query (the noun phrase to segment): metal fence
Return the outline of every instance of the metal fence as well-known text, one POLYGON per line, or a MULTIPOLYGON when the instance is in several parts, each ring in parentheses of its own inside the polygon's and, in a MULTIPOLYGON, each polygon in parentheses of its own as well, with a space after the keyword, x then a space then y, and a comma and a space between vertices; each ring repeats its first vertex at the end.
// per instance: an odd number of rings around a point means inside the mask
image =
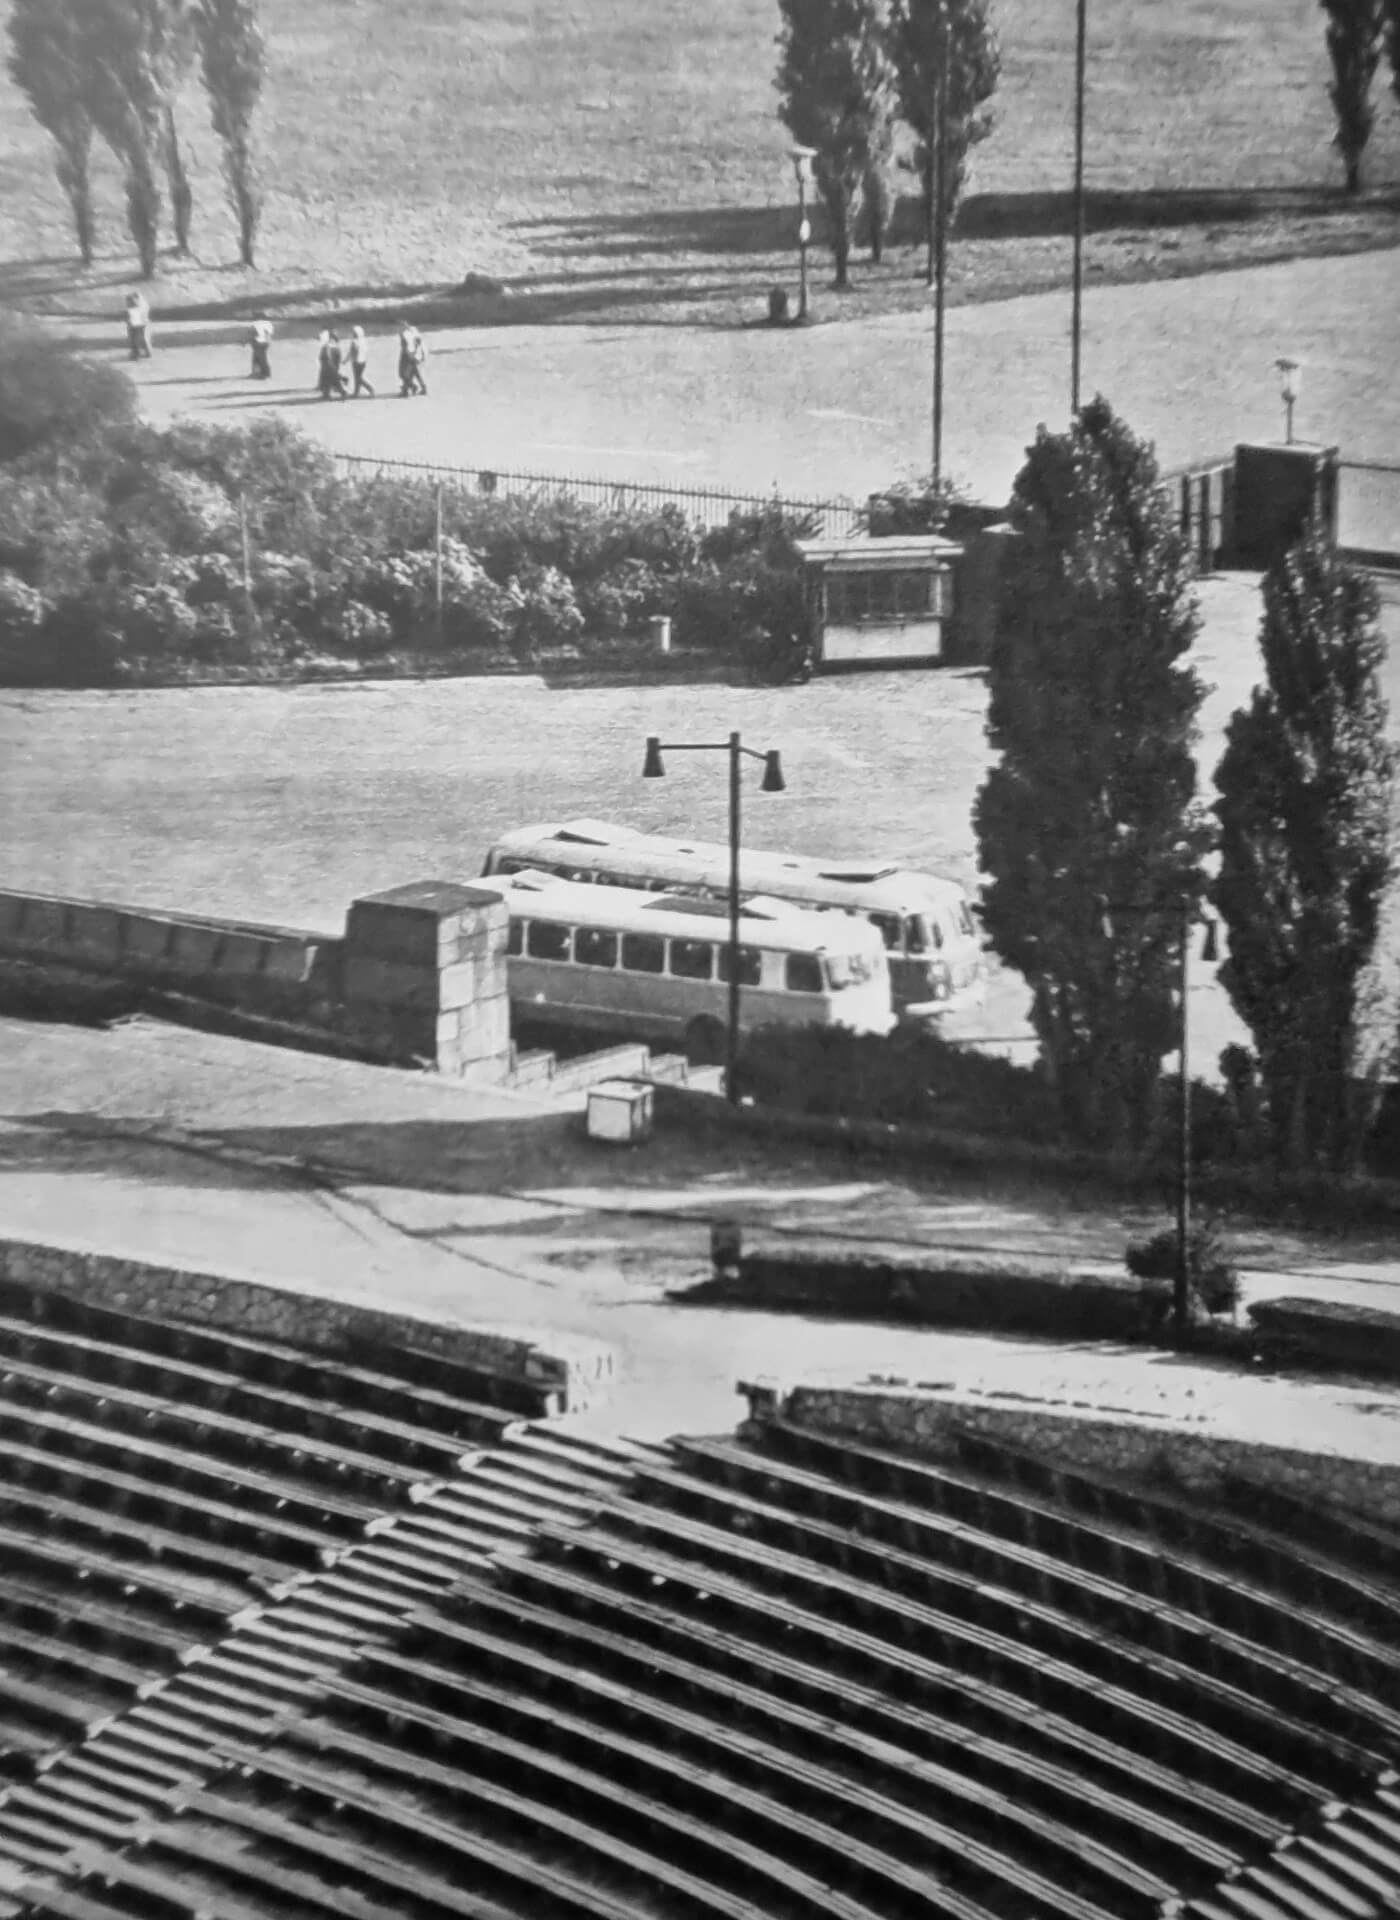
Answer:
POLYGON ((820 534, 841 538, 855 529, 864 509, 849 498, 811 499, 789 497, 776 491, 766 495, 735 493, 716 488, 678 486, 597 476, 547 474, 488 468, 450 466, 337 453, 336 464, 345 474, 366 477, 418 478, 455 491, 477 495, 574 499, 604 508, 654 510, 675 506, 689 521, 707 528, 724 526, 733 512, 752 513, 779 508, 785 513, 811 518, 820 534))

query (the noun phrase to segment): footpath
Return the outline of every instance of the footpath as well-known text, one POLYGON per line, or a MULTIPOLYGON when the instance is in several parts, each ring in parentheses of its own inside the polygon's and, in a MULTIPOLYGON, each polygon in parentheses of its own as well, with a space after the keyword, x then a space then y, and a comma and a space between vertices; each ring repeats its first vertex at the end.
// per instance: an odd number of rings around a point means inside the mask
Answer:
MULTIPOLYGON (((707 1274, 710 1220, 724 1216, 763 1224, 765 1232, 837 1234, 870 1245, 966 1246, 1116 1262, 1143 1218, 1046 1207, 989 1184, 985 1192, 899 1178, 780 1142, 704 1143, 667 1133, 630 1152, 588 1142, 575 1103, 566 1107, 134 1021, 107 1032, 0 1020, 0 1234, 93 1247, 116 1255, 221 1272, 476 1327, 529 1324, 601 1338, 617 1353, 622 1383, 598 1424, 643 1438, 731 1427, 742 1411, 735 1383, 757 1377, 836 1384, 881 1377, 1138 1414, 1283 1442, 1305 1431, 1316 1448, 1400 1462, 1400 1396, 1367 1384, 1249 1378, 1215 1366, 1099 1343, 1073 1346, 688 1306, 669 1297, 707 1274)), ((1384 1245, 1325 1244, 1273 1233, 1241 1240, 1247 1295, 1307 1292, 1400 1308, 1400 1257, 1384 1245)))

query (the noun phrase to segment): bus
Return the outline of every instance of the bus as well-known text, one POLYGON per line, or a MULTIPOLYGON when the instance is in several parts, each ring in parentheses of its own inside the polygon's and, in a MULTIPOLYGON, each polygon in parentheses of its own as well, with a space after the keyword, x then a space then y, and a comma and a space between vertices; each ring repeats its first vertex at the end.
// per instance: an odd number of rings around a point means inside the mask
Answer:
MULTIPOLYGON (((877 861, 821 859, 744 848, 741 853, 740 882, 743 896, 764 895, 810 909, 860 915, 877 928, 886 947, 894 1008, 908 1018, 936 1017, 984 1002, 987 974, 981 941, 963 889, 956 881, 877 861)), ((584 818, 520 828, 504 835, 490 850, 482 873, 496 878, 529 868, 573 881, 728 899, 729 849, 722 843, 674 839, 584 818)))
MULTIPOLYGON (((727 1030, 730 945, 727 907, 705 898, 574 882, 527 870, 493 877, 509 910, 508 983, 513 1021, 681 1045, 692 1062, 710 1064, 723 1058, 727 1030)), ((739 925, 740 1031, 775 1024, 834 1024, 862 1032, 887 1033, 894 1024, 886 953, 877 933, 860 921, 810 913, 778 900, 754 898, 744 902, 739 925)))

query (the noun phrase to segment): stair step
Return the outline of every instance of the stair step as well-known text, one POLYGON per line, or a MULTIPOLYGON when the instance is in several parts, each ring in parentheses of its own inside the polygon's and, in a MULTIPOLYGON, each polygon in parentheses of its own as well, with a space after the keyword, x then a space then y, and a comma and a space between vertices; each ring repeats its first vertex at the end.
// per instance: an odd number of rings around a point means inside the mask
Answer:
POLYGON ((47 1817, 69 1823, 83 1832, 109 1842, 129 1840, 133 1822, 129 1818, 115 1819, 109 1814, 103 1814, 77 1798, 50 1790, 47 1785, 43 1788, 22 1788, 12 1794, 7 1804, 29 1809, 40 1818, 47 1817))
POLYGON ((149 1816, 150 1804, 121 1791, 116 1791, 108 1779, 101 1787, 92 1785, 86 1773, 78 1773, 75 1778, 69 1766, 64 1766, 61 1771, 55 1767, 45 1778, 43 1792, 89 1804, 99 1810, 105 1809, 111 1817, 130 1823, 149 1816))
POLYGON ((221 1648, 209 1654, 184 1676, 188 1680, 213 1675, 225 1684, 263 1693, 270 1699, 302 1695, 318 1697, 323 1690, 319 1684, 304 1677, 304 1669, 298 1663, 293 1670, 270 1657, 262 1658, 253 1648, 241 1648, 230 1654, 221 1648))
POLYGON ((325 1634, 309 1632, 294 1623, 282 1623, 274 1613, 244 1624, 240 1629, 240 1645, 248 1644, 255 1649, 274 1646, 285 1653, 297 1649, 298 1670, 304 1673, 318 1671, 329 1673, 339 1671, 348 1655, 343 1641, 325 1634))
POLYGON ((397 1596, 405 1612, 419 1604, 423 1595, 439 1596, 443 1590, 443 1581, 407 1572, 395 1566, 364 1562, 357 1557, 349 1566, 347 1574, 336 1573, 333 1578, 349 1578, 362 1589, 371 1584, 397 1596))
POLYGON ((420 1529, 424 1547, 431 1549, 434 1543, 446 1543, 468 1555, 491 1549, 500 1538, 527 1538, 534 1529, 528 1522, 497 1517, 476 1517, 459 1520, 436 1516, 430 1521, 418 1515, 415 1520, 415 1529, 420 1529))
MULTIPOLYGON (((7 1861, 16 1861, 43 1872, 52 1872, 64 1855, 55 1853, 54 1848, 22 1839, 12 1832, 2 1832, 0 1836, 0 1868, 7 1861)), ((8 1908, 6 1904, 0 1904, 0 1913, 27 1915, 32 1914, 32 1907, 28 1903, 22 1908, 8 1908)))
POLYGON ((526 1433, 512 1439, 501 1451, 501 1456, 508 1461, 523 1455, 542 1458, 575 1467, 581 1472, 598 1475, 608 1481, 625 1481, 643 1464, 655 1464, 656 1455, 643 1455, 640 1450, 623 1452, 580 1436, 531 1427, 526 1433))
POLYGON ((167 1771, 160 1774, 161 1784, 157 1786, 155 1778, 132 1778, 133 1771, 147 1772, 144 1766, 137 1769, 124 1755, 119 1767, 102 1761, 89 1758, 83 1751, 64 1756, 60 1763, 64 1779, 73 1774, 95 1782, 104 1789, 110 1789, 117 1797, 126 1796, 143 1801, 149 1806, 163 1804, 168 1798, 173 1779, 167 1771))
POLYGON ((8 1805, 0 1808, 0 1850, 11 1846, 11 1835, 17 1836, 17 1843, 35 1849, 34 1858, 40 1849, 46 1866, 53 1867, 64 1860, 83 1843, 83 1837, 55 1823, 22 1813, 8 1811, 8 1805))
POLYGON ((361 1564, 389 1566, 412 1574, 419 1578, 433 1579, 442 1584, 449 1584, 458 1570, 451 1558, 425 1550, 416 1550, 410 1541, 391 1540, 387 1535, 378 1536, 361 1550, 361 1564))
POLYGON ((387 1612, 381 1601, 362 1599, 342 1590, 340 1584, 328 1578, 320 1581, 300 1595, 297 1603, 344 1619, 348 1625, 352 1623, 363 1629, 372 1629, 376 1635, 397 1630, 397 1616, 387 1612))
POLYGON ((477 1469, 484 1485, 498 1485, 522 1498, 529 1498, 539 1507, 541 1519, 565 1517, 595 1510, 605 1502, 609 1490, 572 1476, 567 1480, 543 1464, 514 1456, 494 1456, 491 1466, 477 1469))
POLYGON ((211 1673, 202 1670, 182 1676, 180 1684, 181 1692, 207 1693, 234 1705, 265 1714, 274 1714, 286 1711, 289 1703, 284 1693, 241 1685, 221 1677, 218 1672, 211 1673))
POLYGON ((190 1780, 204 1780, 209 1754, 203 1740, 197 1745, 185 1740, 173 1740, 155 1729, 131 1725, 131 1714, 121 1724, 107 1729, 100 1741, 91 1741, 86 1748, 89 1757, 98 1757, 112 1766, 130 1766, 168 1781, 171 1786, 190 1780), (136 1753, 127 1756, 127 1747, 136 1747, 136 1753))

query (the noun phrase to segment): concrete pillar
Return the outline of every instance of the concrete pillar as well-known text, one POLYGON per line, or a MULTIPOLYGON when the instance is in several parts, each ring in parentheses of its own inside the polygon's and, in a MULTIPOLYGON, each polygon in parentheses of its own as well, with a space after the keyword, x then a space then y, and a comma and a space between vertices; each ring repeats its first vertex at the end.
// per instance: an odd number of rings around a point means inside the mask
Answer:
POLYGON ((347 918, 343 978, 347 1020, 357 1036, 400 1061, 431 1064, 441 1073, 490 1082, 504 1080, 510 1068, 510 1034, 507 974, 508 913, 502 895, 488 888, 424 880, 354 901, 347 918))

